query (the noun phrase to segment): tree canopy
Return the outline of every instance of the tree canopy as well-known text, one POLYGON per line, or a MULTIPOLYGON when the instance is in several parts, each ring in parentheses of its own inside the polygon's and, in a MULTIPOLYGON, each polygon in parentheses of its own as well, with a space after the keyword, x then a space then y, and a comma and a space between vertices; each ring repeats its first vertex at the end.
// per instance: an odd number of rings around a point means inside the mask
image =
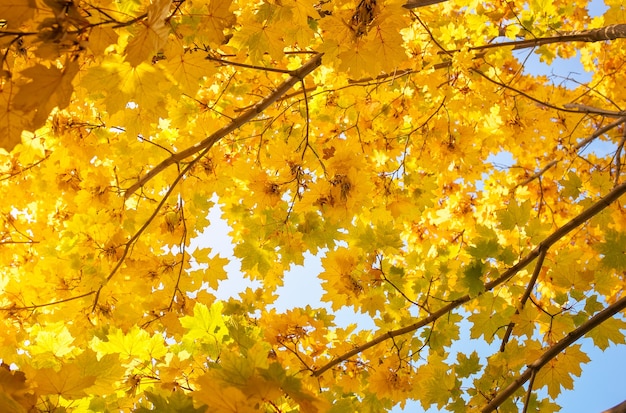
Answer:
POLYGON ((3 0, 0 5, 0 215, 0 412, 30 412, 381 412, 411 400, 455 412, 557 411, 556 396, 572 386, 589 358, 576 341, 585 334, 601 349, 625 342, 626 230, 624 152, 626 112, 626 8, 620 0, 607 0, 603 15, 591 16, 587 1, 544 0, 515 1, 348 0, 3 0), (306 253, 322 256, 322 303, 281 312, 272 307, 286 271, 302 262, 306 253), (557 57, 578 57, 592 78, 586 83, 529 74, 523 57, 535 53, 548 65, 557 57), (212 235, 208 211, 217 204, 230 228, 235 256, 222 256, 197 240, 200 234, 212 235), (215 298, 231 261, 238 261, 244 276, 260 285, 223 301, 215 298), (497 344, 498 350, 486 357, 475 352, 450 353, 463 321, 469 325, 471 338, 497 344), (335 312, 347 306, 375 323, 373 329, 336 325, 335 312), (498 155, 512 158, 511 166, 498 165, 498 155))

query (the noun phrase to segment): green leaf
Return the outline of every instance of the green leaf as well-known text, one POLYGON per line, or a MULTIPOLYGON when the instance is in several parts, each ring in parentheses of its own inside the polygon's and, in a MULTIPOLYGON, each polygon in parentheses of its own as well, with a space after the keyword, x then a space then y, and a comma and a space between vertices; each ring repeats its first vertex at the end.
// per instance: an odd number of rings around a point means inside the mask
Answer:
POLYGON ((530 218, 530 213, 532 209, 531 201, 525 201, 520 205, 514 200, 510 200, 506 210, 497 211, 497 216, 500 223, 500 228, 504 230, 512 230, 516 227, 525 227, 530 218))
POLYGON ((482 279, 483 274, 487 271, 488 266, 482 262, 477 260, 473 260, 465 269, 463 274, 462 283, 469 291, 469 294, 472 298, 477 296, 484 291, 484 283, 482 279))
POLYGON ((183 337, 183 342, 192 348, 196 342, 209 344, 209 347, 203 346, 204 350, 208 351, 210 357, 215 358, 219 353, 218 345, 227 340, 228 334, 228 330, 225 324, 224 316, 222 315, 223 303, 219 301, 212 303, 210 308, 201 303, 196 303, 193 311, 194 315, 180 318, 181 325, 189 331, 183 337))
POLYGON ((587 298, 584 309, 588 314, 592 315, 601 310, 604 308, 604 305, 598 301, 597 296, 598 295, 593 295, 588 298, 587 298))
POLYGON ((477 352, 474 351, 468 356, 463 353, 457 353, 457 364, 455 370, 457 377, 467 377, 480 371, 481 367, 480 360, 477 352))
POLYGON ((496 256, 500 247, 498 242, 496 233, 493 229, 482 226, 477 226, 477 231, 481 236, 475 241, 475 245, 469 247, 469 251, 470 255, 480 260, 483 260, 488 258, 492 258, 496 256))
POLYGON ((515 311, 514 307, 508 305, 505 300, 500 297, 495 297, 490 293, 485 293, 477 298, 477 304, 475 312, 469 316, 468 321, 472 323, 470 330, 470 338, 474 339, 483 336, 485 341, 489 343, 493 342, 494 338, 504 333, 502 327, 508 325, 515 311))
POLYGON ((437 321, 432 329, 425 329, 421 335, 421 336, 428 345, 431 350, 440 354, 444 354, 444 347, 449 347, 453 341, 458 340, 460 335, 459 324, 462 318, 459 314, 450 313, 448 316, 437 321))
POLYGON ((145 393, 147 400, 152 404, 152 408, 148 408, 143 406, 134 410, 135 413, 147 413, 151 412, 166 413, 202 413, 206 411, 207 405, 196 408, 194 407, 192 398, 186 395, 181 391, 177 391, 169 393, 169 397, 165 397, 161 395, 147 391, 145 393))
POLYGON ((271 267, 271 265, 268 252, 258 247, 248 240, 245 240, 234 247, 234 255, 237 257, 241 257, 241 267, 242 271, 249 270, 255 270, 262 275, 266 275, 271 267))
POLYGON ((620 233, 613 230, 607 230, 605 241, 599 244, 596 248, 602 255, 602 262, 606 267, 621 271, 626 270, 626 233, 620 233))
POLYGON ((366 225, 362 232, 358 235, 358 241, 357 245, 364 250, 379 249, 384 249, 389 248, 394 249, 398 249, 402 247, 403 243, 400 237, 398 230, 392 222, 379 222, 374 225, 366 225))
POLYGON ((580 189, 582 185, 582 181, 575 172, 571 171, 567 174, 567 179, 563 179, 558 182, 564 187, 560 194, 564 197, 568 197, 574 199, 576 199, 580 194, 580 189))

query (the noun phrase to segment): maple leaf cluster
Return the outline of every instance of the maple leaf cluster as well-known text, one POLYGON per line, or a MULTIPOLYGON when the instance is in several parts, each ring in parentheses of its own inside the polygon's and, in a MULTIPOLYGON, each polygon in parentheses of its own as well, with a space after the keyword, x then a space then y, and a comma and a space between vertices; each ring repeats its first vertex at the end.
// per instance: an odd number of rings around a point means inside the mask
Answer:
POLYGON ((626 86, 624 6, 613 0, 602 15, 591 15, 588 2, 492 2, 365 0, 136 0, 3 0, 0 8, 0 250, 0 412, 328 412, 385 411, 411 401, 449 411, 557 411, 557 395, 573 386, 589 357, 575 341, 586 334, 600 350, 624 342, 626 214, 623 207, 626 86), (321 300, 278 312, 275 305, 286 272, 312 254, 321 259, 321 300), (546 64, 576 55, 591 78, 584 82, 529 74, 523 64, 533 52, 546 64), (463 326, 477 343, 498 343, 496 353, 452 352, 463 326), (246 285, 228 294, 223 290, 240 272, 246 285), (336 316, 346 308, 359 316, 346 326, 336 316))

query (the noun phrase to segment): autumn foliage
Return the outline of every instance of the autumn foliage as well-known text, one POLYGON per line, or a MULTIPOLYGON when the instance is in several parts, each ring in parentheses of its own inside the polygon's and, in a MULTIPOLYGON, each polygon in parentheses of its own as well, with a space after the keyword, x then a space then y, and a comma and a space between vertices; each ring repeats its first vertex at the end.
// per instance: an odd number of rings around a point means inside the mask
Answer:
POLYGON ((621 0, 607 0, 604 14, 592 18, 586 1, 521 1, 275 0, 1 0, 0 5, 0 316, 0 411, 5 412, 381 412, 411 400, 448 411, 557 411, 556 396, 572 386, 589 359, 576 340, 586 334, 601 349, 625 342, 626 230, 624 151, 626 112, 626 8, 621 0), (272 307, 286 271, 304 260, 306 252, 322 258, 322 303, 281 312, 272 307), (528 74, 524 67, 527 54, 536 54, 546 63, 577 55, 592 79, 582 83, 528 74), (207 214, 216 205, 229 226, 235 256, 221 256, 198 239, 214 234, 207 214), (244 276, 258 285, 224 300, 215 299, 230 262, 238 262, 244 276), (473 340, 496 344, 493 354, 450 353, 464 322, 473 340), (336 324, 334 312, 346 307, 374 322, 374 330, 336 324), (511 165, 499 166, 498 155, 512 158, 511 165))

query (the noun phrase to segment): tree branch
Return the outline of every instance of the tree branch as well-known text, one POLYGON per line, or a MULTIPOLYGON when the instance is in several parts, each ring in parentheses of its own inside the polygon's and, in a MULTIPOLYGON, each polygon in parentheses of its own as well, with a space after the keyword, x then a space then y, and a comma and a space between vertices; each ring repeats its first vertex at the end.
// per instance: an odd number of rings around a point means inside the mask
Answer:
POLYGON ((487 413, 495 410, 509 397, 527 381, 536 372, 540 370, 543 366, 584 335, 605 321, 624 309, 626 309, 626 296, 609 306, 592 317, 579 327, 572 331, 564 338, 551 347, 540 357, 530 364, 524 372, 519 377, 503 390, 482 409, 482 413, 487 413))
POLYGON ((323 54, 317 54, 298 69, 290 72, 291 76, 282 83, 268 96, 238 117, 234 119, 227 125, 221 128, 200 142, 165 159, 142 177, 125 191, 125 198, 129 197, 141 187, 169 166, 179 162, 205 149, 210 148, 218 141, 240 127, 252 120, 287 92, 297 83, 305 77, 320 65, 323 54))
MULTIPOLYGON (((619 38, 626 38, 626 24, 618 24, 592 30, 572 33, 549 37, 506 42, 494 43, 478 46, 469 47, 469 51, 482 51, 495 48, 512 46, 513 50, 519 50, 553 43, 582 42, 593 42, 611 40, 619 38)), ((394 72, 395 73, 381 74, 375 78, 371 77, 352 80, 348 83, 362 83, 374 80, 382 80, 390 77, 406 75, 420 71, 422 69, 402 69, 394 72)), ((450 59, 433 65, 434 70, 450 67, 452 63, 450 59)), ((439 52, 441 54, 450 55, 461 50, 446 50, 439 52)), ((484 58, 486 53, 479 53, 474 58, 484 58)), ((571 110, 571 112, 581 112, 578 110, 571 110)))
POLYGON ((489 44, 470 48, 470 50, 482 50, 500 47, 513 46, 513 50, 517 50, 527 48, 532 48, 548 44, 556 43, 575 42, 593 42, 614 40, 620 38, 626 38, 626 24, 616 24, 600 28, 590 30, 567 33, 561 35, 541 38, 526 39, 524 40, 489 44))
POLYGON ((600 115, 608 117, 622 118, 626 116, 626 111, 611 111, 577 103, 570 103, 562 105, 564 108, 571 109, 575 109, 582 113, 600 115))
POLYGON ((626 116, 614 120, 616 121, 610 123, 599 129, 586 139, 577 144, 574 149, 578 150, 581 149, 589 143, 610 130, 618 126, 623 123, 626 123, 626 116))
MULTIPOLYGON (((489 291, 510 279, 539 256, 543 250, 547 250, 559 240, 586 221, 600 212, 626 192, 626 183, 616 186, 612 191, 548 236, 532 251, 510 268, 504 272, 497 278, 485 284, 485 290, 489 291)), ((378 344, 394 337, 413 332, 435 321, 465 303, 472 299, 468 294, 453 301, 426 317, 412 324, 399 329, 389 331, 375 338, 332 360, 318 369, 313 370, 313 376, 318 377, 333 367, 378 344)))
POLYGON ((402 6, 405 8, 410 9, 427 6, 440 3, 447 1, 448 0, 410 0, 405 4, 402 6))
POLYGON ((613 407, 606 410, 601 413, 626 413, 626 400, 614 406, 613 407))

